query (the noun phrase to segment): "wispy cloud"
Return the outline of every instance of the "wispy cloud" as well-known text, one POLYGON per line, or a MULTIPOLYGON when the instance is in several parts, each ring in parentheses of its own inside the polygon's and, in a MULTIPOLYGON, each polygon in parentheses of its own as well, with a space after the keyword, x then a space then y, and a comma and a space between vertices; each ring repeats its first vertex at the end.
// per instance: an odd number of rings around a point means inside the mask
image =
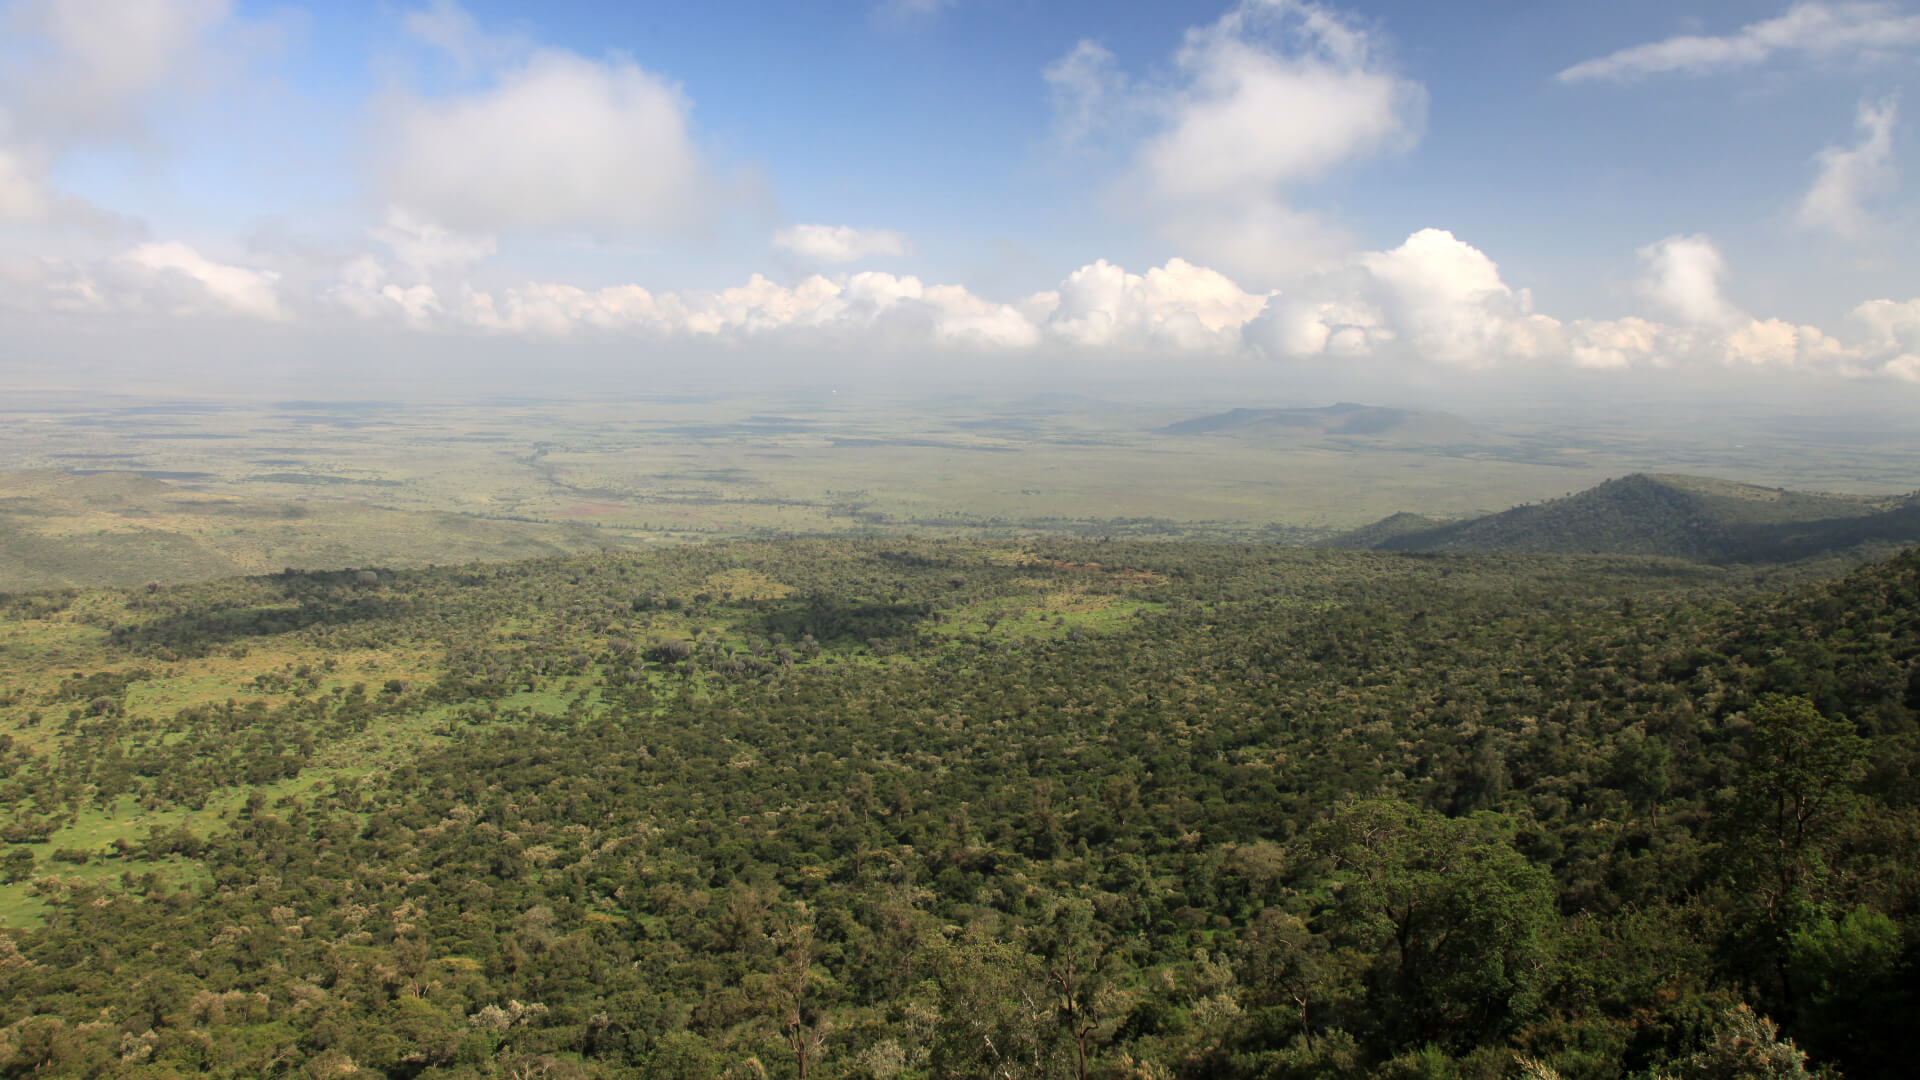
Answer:
POLYGON ((1127 76, 1116 67, 1114 54, 1093 40, 1082 40, 1070 51, 1043 70, 1053 107, 1056 133, 1063 143, 1070 145, 1083 141, 1106 122, 1127 90, 1127 76))
POLYGON ((1863 102, 1857 108, 1856 125, 1862 138, 1852 147, 1827 147, 1816 156, 1820 173, 1800 204, 1798 218, 1804 228, 1828 231, 1843 239, 1858 242, 1870 232, 1871 218, 1863 204, 1870 197, 1892 185, 1892 134, 1897 112, 1897 102, 1890 98, 1877 103, 1863 102))
POLYGON ((840 264, 876 256, 899 256, 911 253, 911 244, 904 234, 894 230, 811 224, 801 224, 782 229, 775 233, 773 240, 775 245, 818 262, 840 264))
POLYGON ((894 23, 906 23, 930 18, 955 5, 958 0, 878 0, 873 10, 876 17, 884 21, 894 23))
POLYGON ((1672 73, 1699 74, 1755 66, 1781 55, 1800 54, 1824 58, 1884 55, 1920 46, 1920 15, 1908 14, 1894 4, 1875 2, 1824 3, 1816 1, 1796 4, 1779 16, 1745 25, 1731 35, 1682 35, 1631 47, 1568 67, 1557 75, 1560 82, 1606 81, 1625 82, 1651 75, 1672 73))
POLYGON ((407 35, 422 43, 442 51, 463 71, 504 61, 531 51, 531 44, 519 36, 491 32, 483 28, 457 0, 432 0, 427 7, 405 13, 401 19, 401 27, 407 35))

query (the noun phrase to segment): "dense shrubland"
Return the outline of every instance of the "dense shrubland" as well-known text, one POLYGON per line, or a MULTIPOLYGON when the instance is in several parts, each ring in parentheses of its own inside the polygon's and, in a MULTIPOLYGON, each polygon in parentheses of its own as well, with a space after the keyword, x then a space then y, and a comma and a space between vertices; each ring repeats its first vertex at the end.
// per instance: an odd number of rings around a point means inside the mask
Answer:
POLYGON ((1389 556, 1209 544, 790 542, 403 572, 292 574, 111 596, 10 597, 0 625, 81 627, 116 661, 1 688, 38 719, 0 747, 1 867, 48 905, 43 926, 0 932, 0 1074, 166 1076, 1902 1076, 1920 954, 1920 552, 1822 584, 1677 562, 1571 557, 1389 556), (136 803, 157 816, 253 792, 217 827, 172 823, 100 851, 60 849, 95 876, 61 876, 60 852, 39 853, 88 809, 136 803), (155 711, 143 699, 189 666, 276 649, 326 658, 256 672, 228 698, 155 711), (385 739, 383 766, 360 769, 342 750, 385 739), (375 672, 333 657, 388 655, 416 659, 375 672))

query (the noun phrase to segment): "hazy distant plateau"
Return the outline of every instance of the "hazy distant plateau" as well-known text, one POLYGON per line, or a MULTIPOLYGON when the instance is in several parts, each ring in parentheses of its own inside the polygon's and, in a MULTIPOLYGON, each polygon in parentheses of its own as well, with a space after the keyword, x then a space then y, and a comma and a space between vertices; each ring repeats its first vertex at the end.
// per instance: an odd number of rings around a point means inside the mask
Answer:
POLYGON ((1920 488, 1920 440, 1893 421, 1808 419, 1728 410, 1619 410, 1611 413, 1463 412, 1350 402, 1140 402, 1055 393, 1017 397, 890 397, 847 392, 478 401, 462 404, 372 400, 209 400, 45 392, 12 395, 0 410, 0 460, 14 476, 0 487, 0 523, 12 530, 15 568, 0 587, 203 577, 296 566, 417 565, 732 537, 905 534, 1006 538, 1033 534, 1319 542, 1403 512, 1451 522, 1567 495, 1632 472, 1678 473, 1816 491, 1897 496, 1920 488), (90 573, 74 577, 62 568, 84 554, 90 573), (267 505, 301 505, 298 521, 267 505))

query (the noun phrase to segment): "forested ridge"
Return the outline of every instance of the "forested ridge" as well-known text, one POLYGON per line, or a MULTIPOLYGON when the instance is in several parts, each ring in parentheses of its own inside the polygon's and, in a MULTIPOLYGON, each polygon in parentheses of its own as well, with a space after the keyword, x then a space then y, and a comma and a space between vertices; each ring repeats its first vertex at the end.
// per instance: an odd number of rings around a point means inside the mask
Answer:
POLYGON ((120 592, 27 594, 0 599, 4 872, 37 913, 0 933, 0 1072, 10 1076, 1107 1077, 1906 1076, 1920 957, 1920 550, 1832 579, 1621 556, 1397 555, 1248 546, 1037 541, 1024 546, 887 540, 756 543, 402 572, 303 573, 120 592), (94 819, 152 823, 93 850, 70 840, 94 819))
POLYGON ((1330 547, 1403 552, 1510 552, 1661 555, 1713 563, 1788 563, 1828 553, 1862 551, 1890 554, 1892 549, 1920 540, 1920 496, 1872 497, 1789 491, 1692 476, 1633 474, 1560 498, 1461 521, 1439 523, 1401 513, 1324 541, 1330 547))

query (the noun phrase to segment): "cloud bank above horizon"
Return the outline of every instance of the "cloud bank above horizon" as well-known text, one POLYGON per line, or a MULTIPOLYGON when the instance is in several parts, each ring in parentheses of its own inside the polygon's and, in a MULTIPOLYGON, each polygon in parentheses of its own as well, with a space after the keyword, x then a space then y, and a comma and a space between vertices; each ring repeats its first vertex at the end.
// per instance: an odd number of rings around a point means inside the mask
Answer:
MULTIPOLYGON (((782 207, 792 198, 833 209, 833 198, 783 195, 783 172, 708 134, 698 89, 630 55, 543 42, 537 26, 493 27, 452 0, 372 16, 402 53, 352 109, 328 112, 353 164, 284 189, 326 227, 293 229, 270 207, 245 219, 173 211, 179 193, 136 179, 193 157, 206 124, 298 50, 298 20, 217 0, 17 0, 0 13, 20 44, 0 51, 0 321, 78 335, 105 322, 266 325, 524 341, 530 356, 574 342, 635 341, 892 355, 1107 356, 1180 368, 1199 360, 1367 371, 1795 371, 1920 384, 1920 301, 1889 289, 1847 301, 1828 328, 1747 308, 1739 284, 1781 272, 1750 263, 1705 229, 1656 229, 1591 256, 1633 267, 1613 283, 1610 310, 1547 311, 1464 231, 1418 223, 1383 245, 1359 242, 1354 214, 1324 200, 1326 182, 1404 168, 1429 138, 1437 89, 1394 55, 1390 19, 1305 0, 1243 0, 1165 40, 1156 59, 1130 65, 1097 34, 1069 38, 1025 88, 1042 154, 1069 180, 1070 212, 1089 206, 1125 228, 1117 248, 1069 255, 1034 289, 967 281, 964 263, 943 259, 953 228, 912 200, 867 199, 875 213, 792 221, 782 207), (675 255, 705 285, 641 286, 675 277, 675 255)), ((1654 78, 1706 78, 1800 62, 1860 73, 1853 116, 1836 117, 1816 149, 1784 160, 1807 178, 1771 215, 1864 267, 1903 226, 1898 89, 1870 76, 1920 45, 1920 17, 1893 3, 1802 3, 1723 33, 1663 37, 1548 71, 1541 94, 1603 94, 1654 78)), ((872 33, 909 36, 965 14, 966 4, 940 2, 870 20, 872 33)), ((800 192, 834 180, 791 173, 800 192)), ((1029 252, 1019 276, 1045 275, 1029 252)))

